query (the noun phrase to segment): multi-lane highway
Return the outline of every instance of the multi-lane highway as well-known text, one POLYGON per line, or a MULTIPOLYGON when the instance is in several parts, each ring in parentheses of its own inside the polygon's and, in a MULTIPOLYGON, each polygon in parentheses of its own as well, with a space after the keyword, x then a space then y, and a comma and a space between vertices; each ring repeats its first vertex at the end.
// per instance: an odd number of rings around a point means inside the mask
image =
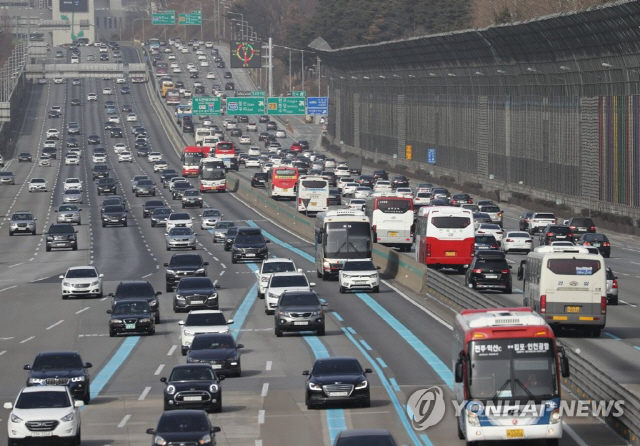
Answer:
MULTIPOLYGON (((172 313, 172 293, 163 293, 159 298, 163 319, 154 336, 110 338, 107 329, 109 298, 61 300, 59 276, 70 266, 92 264, 104 275, 105 293, 113 292, 119 281, 145 279, 164 292, 164 266, 171 254, 165 250, 164 228, 152 228, 140 209, 146 199, 131 194, 131 177, 145 173, 159 182, 146 158, 135 158, 133 163, 118 163, 112 147, 117 141, 132 145, 131 123, 123 122, 125 140, 112 139, 104 132, 105 100, 114 100, 118 106, 130 103, 148 132, 153 149, 162 152, 172 168, 179 168, 179 157, 157 115, 149 94, 153 91, 148 84, 131 84, 132 95, 122 95, 115 79, 85 78, 79 87, 70 83, 35 85, 30 95, 17 151, 31 151, 34 156, 41 150, 47 128, 56 128, 64 133, 68 122, 80 123, 83 154, 80 166, 65 166, 61 159, 66 150, 64 136, 58 145, 58 158, 50 168, 10 160, 4 169, 16 173, 16 185, 0 187, 0 205, 6 217, 18 210, 31 210, 37 218, 38 235, 8 237, 8 221, 0 222, 0 248, 4 254, 0 268, 0 357, 3 373, 0 385, 1 401, 12 401, 26 380, 22 365, 31 363, 38 350, 78 350, 92 365, 91 403, 83 410, 83 445, 138 445, 152 440, 144 431, 155 424, 162 411, 162 377, 168 375, 174 365, 185 362, 180 354, 178 322, 185 316, 172 313), (130 208, 129 226, 102 228, 99 219, 99 201, 90 172, 92 147, 85 143, 89 134, 97 134, 108 153, 108 163, 130 208), (53 210, 62 200, 62 182, 68 177, 80 177, 84 183, 83 224, 78 227, 79 250, 45 252, 43 231, 56 219, 53 210), (31 177, 44 177, 49 182, 49 192, 29 193, 25 185, 31 177), (63 106, 61 118, 46 118, 52 105, 63 106), (111 97, 101 95, 105 85, 116 91, 111 97), (98 102, 87 102, 87 93, 98 93, 98 102), (73 98, 81 99, 81 106, 70 106, 73 98)), ((404 405, 414 390, 439 385, 451 401, 451 313, 441 308, 422 309, 396 284, 384 283, 379 294, 339 294, 337 282, 317 282, 318 295, 328 302, 326 336, 301 335, 275 336, 272 317, 264 315, 263 301, 256 299, 255 264, 232 264, 229 254, 196 224, 199 253, 209 262, 208 275, 220 285, 220 307, 227 317, 235 320, 231 331, 246 347, 242 350, 243 376, 223 381, 223 411, 210 416, 214 425, 222 427, 217 444, 228 445, 330 445, 337 432, 349 428, 383 428, 391 430, 400 444, 441 445, 459 444, 451 405, 443 422, 425 431, 413 431, 404 405), (309 369, 315 359, 335 355, 357 357, 364 367, 371 367, 371 408, 305 409, 303 370, 309 369)), ((206 206, 222 209, 226 218, 261 227, 271 240, 270 255, 292 258, 313 280, 313 246, 243 204, 232 193, 205 195, 206 206)), ((625 339, 576 340, 603 356, 606 347, 622 371, 623 345, 634 350, 629 326, 635 306, 621 306, 612 310, 621 328, 610 333, 625 339)), ((625 444, 598 421, 588 418, 568 420, 563 445, 625 444)), ((251 89, 245 74, 232 69, 238 89, 251 89)), ((160 196, 176 211, 180 206, 165 189, 159 188, 160 196)), ((0 435, 6 435, 8 411, 0 412, 0 435)), ((126 47, 123 52, 128 61, 137 63, 137 51, 126 47)), ((634 353, 627 355, 627 369, 637 370, 634 353)), ((195 60, 192 53, 178 56, 181 64, 195 60)), ((635 304, 630 291, 621 298, 635 304)), ((624 260, 620 259, 619 273, 632 270, 623 270, 624 260)), ((182 72, 183 80, 188 86, 192 81, 182 72)), ((83 48, 83 56, 97 49, 83 48)), ((188 211, 197 220, 199 210, 188 211)), ((225 70, 218 70, 219 83, 225 70)), ((221 51, 227 62, 229 51, 221 51)), ((200 79, 210 87, 212 80, 200 79)), ((516 295, 507 298, 519 303, 516 295)))

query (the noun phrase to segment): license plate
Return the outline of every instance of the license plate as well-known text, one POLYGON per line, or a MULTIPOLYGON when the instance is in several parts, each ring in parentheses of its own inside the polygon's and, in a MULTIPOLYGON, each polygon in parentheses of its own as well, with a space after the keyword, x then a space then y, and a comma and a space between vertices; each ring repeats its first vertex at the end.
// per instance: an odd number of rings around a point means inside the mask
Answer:
POLYGON ((32 436, 37 437, 47 437, 52 436, 52 432, 31 432, 32 436))
POLYGON ((135 323, 133 324, 125 324, 125 328, 128 329, 134 329, 136 328, 136 324, 135 323))
POLYGON ((202 399, 202 397, 200 396, 186 396, 185 398, 184 396, 184 401, 201 401, 202 399))
POLYGON ((446 253, 445 251, 445 256, 448 257, 454 257, 456 254, 456 252, 452 251, 447 251, 446 253))
POLYGON ((593 243, 593 246, 595 247, 599 247, 602 245, 599 243, 593 243))
POLYGON ((308 325, 308 322, 307 321, 304 321, 300 322, 294 322, 294 325, 308 325))
POLYGON ((579 313, 580 311, 580 307, 578 306, 568 306, 564 308, 567 313, 579 313))
POLYGON ((388 232, 388 236, 394 237, 398 236, 398 232, 388 232))
POLYGON ((524 438, 524 429, 507 429, 506 434, 506 438, 524 438))
POLYGON ((586 228, 582 227, 579 227, 578 230, 581 231, 586 231, 586 228))
POLYGON ((250 254, 246 254, 246 257, 255 257, 255 254, 251 253, 250 254))
POLYGON ((337 397, 348 396, 348 392, 332 392, 328 394, 332 397, 337 397))
POLYGON ((222 369, 222 365, 213 364, 212 367, 214 369, 222 369))
POLYGON ((289 188, 283 188, 283 190, 282 188, 283 192, 288 192, 289 190, 289 188))
POLYGON ((201 304, 204 302, 200 300, 195 300, 190 302, 193 304, 201 304))
POLYGON ((494 274, 487 274, 486 273, 485 278, 490 279, 497 279, 498 277, 498 275, 494 274))
POLYGON ((317 202, 310 202, 311 207, 312 206, 316 206, 317 204, 317 202))
POLYGON ((556 239, 564 239, 567 237, 565 236, 556 236, 556 239))

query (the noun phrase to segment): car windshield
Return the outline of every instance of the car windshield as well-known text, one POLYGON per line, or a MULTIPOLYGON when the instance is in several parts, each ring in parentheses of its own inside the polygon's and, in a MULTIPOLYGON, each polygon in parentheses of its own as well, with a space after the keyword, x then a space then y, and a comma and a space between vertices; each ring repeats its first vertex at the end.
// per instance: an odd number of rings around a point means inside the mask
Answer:
POLYGON ((153 184, 154 183, 150 180, 139 180, 137 183, 138 186, 152 186, 153 184))
POLYGON ((312 374, 317 376, 320 375, 359 375, 363 372, 361 367, 357 360, 353 359, 333 359, 331 360, 317 360, 314 366, 312 374))
POLYGON ((172 210, 169 208, 158 208, 153 211, 153 216, 158 216, 167 215, 171 214, 172 210))
POLYGON ((172 220, 190 220, 190 215, 187 213, 174 213, 170 215, 169 219, 172 220))
POLYGON ((176 236, 192 235, 192 231, 190 228, 178 227, 177 228, 173 228, 169 231, 169 235, 176 236))
POLYGON ((199 191, 195 190, 187 190, 186 192, 185 190, 184 196, 195 196, 199 195, 199 191))
POLYGON ((80 192, 82 191, 73 189, 74 190, 69 190, 65 191, 65 194, 68 195, 78 195, 82 193, 80 192))
POLYGON ((169 381, 210 381, 215 379, 213 371, 208 367, 178 367, 173 370, 170 376, 169 381))
POLYGON ((163 206, 164 204, 162 201, 158 200, 149 200, 151 201, 147 201, 144 206, 147 207, 152 207, 163 206))
POLYGON ((14 220, 32 220, 33 218, 32 214, 28 213, 14 213, 11 219, 14 220))
POLYGON ((69 407, 71 404, 67 392, 61 391, 41 391, 39 392, 22 392, 16 403, 15 407, 18 409, 37 409, 60 408, 69 407))
POLYGON ((66 274, 65 278, 94 278, 99 276, 94 268, 75 268, 73 269, 69 269, 66 274))
POLYGON ((63 234, 71 234, 75 232, 74 228, 70 225, 52 225, 49 230, 48 232, 50 233, 63 234))
POLYGON ((475 243, 479 243, 490 244, 496 243, 496 238, 492 235, 476 235, 475 238, 475 243))
POLYGON ((284 272, 295 272, 295 267, 293 263, 289 261, 284 261, 282 262, 271 262, 265 263, 262 269, 263 274, 269 273, 284 272))
POLYGON ((58 210, 62 212, 74 211, 78 211, 77 206, 73 205, 61 205, 58 210))
POLYGON ((524 232, 510 232, 512 233, 508 233, 507 236, 509 238, 530 238, 530 236, 528 233, 524 232))
POLYGON ((104 207, 104 212, 107 213, 120 213, 125 211, 124 207, 120 205, 110 205, 104 207))
POLYGON ((138 302, 134 302, 120 301, 122 302, 117 302, 114 306, 112 313, 114 315, 139 314, 150 314, 150 309, 147 303, 142 301, 138 302))
POLYGON ((83 368, 83 364, 79 355, 75 353, 58 353, 54 354, 43 354, 36 356, 31 369, 40 371, 47 370, 55 370, 76 369, 83 368))
POLYGON ((219 210, 215 209, 212 209, 208 210, 204 210, 202 216, 205 217, 221 217, 221 213, 219 210))
POLYGON ((251 234, 247 235, 240 235, 236 237, 236 243, 241 244, 262 244, 264 243, 264 239, 262 235, 260 234, 251 234))
POLYGON ((228 335, 220 334, 222 335, 206 336, 196 336, 192 343, 192 350, 213 349, 226 349, 235 348, 235 344, 232 336, 228 335))
POLYGON ((218 222, 215 227, 217 229, 228 229, 234 227, 235 222, 218 222))
POLYGON ((499 225, 495 224, 490 224, 482 223, 484 224, 480 224, 479 229, 488 230, 501 230, 501 228, 499 225))
POLYGON ((370 271, 376 269, 372 261, 365 260, 361 261, 348 261, 344 263, 343 270, 346 271, 370 271))
POLYGON ((190 313, 185 321, 185 325, 190 326, 215 326, 226 325, 227 321, 222 313, 190 313))
POLYGON ((203 413, 192 414, 174 413, 166 413, 162 415, 158 423, 157 431, 158 433, 181 432, 189 433, 198 432, 206 432, 210 429, 209 424, 207 421, 207 416, 203 413))
POLYGON ((320 304, 318 299, 315 294, 305 294, 285 293, 281 298, 279 302, 279 306, 317 306, 320 304))
POLYGON ((214 286, 210 279, 206 277, 188 277, 180 280, 178 284, 178 289, 183 292, 188 290, 197 289, 210 289, 214 288, 214 286))
POLYGON ((304 275, 288 275, 286 276, 273 276, 270 283, 270 287, 278 288, 297 287, 308 287, 308 281, 304 275))
POLYGON ((6 177, 10 177, 14 175, 13 174, 12 172, 0 172, 0 176, 6 177))
POLYGON ((202 258, 197 254, 183 254, 179 255, 173 255, 169 263, 169 267, 182 266, 195 266, 202 267, 203 265, 202 258))
POLYGON ((101 205, 102 207, 106 207, 110 205, 117 205, 121 204, 121 201, 119 199, 114 198, 110 199, 104 199, 101 205))

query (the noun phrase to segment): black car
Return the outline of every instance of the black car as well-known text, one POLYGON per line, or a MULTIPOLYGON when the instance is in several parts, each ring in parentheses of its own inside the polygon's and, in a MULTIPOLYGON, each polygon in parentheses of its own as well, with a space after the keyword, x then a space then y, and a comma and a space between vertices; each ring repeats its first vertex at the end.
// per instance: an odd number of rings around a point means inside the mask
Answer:
POLYGON ((101 215, 102 227, 117 225, 128 226, 127 215, 128 211, 121 205, 110 205, 104 207, 101 211, 101 215))
POLYGON ((219 68, 226 68, 226 65, 224 61, 220 61, 216 63, 216 66, 219 68))
POLYGON ((339 189, 335 188, 330 188, 329 191, 329 205, 341 205, 341 194, 339 189))
POLYGON ((529 231, 529 223, 535 212, 529 211, 530 212, 526 212, 520 216, 519 221, 519 227, 520 231, 529 231))
POLYGON ((107 313, 112 315, 109 322, 109 336, 113 337, 119 334, 144 333, 152 336, 155 332, 155 320, 150 306, 147 300, 143 299, 125 299, 114 302, 112 309, 107 310, 107 313))
POLYGON ((50 351, 48 352, 41 352, 36 355, 32 365, 25 365, 23 369, 29 371, 26 384, 28 386, 55 385, 62 385, 67 386, 75 399, 83 401, 85 405, 90 403, 90 375, 87 369, 91 368, 93 364, 83 362, 79 353, 74 351, 50 351))
POLYGON ((66 146, 69 148, 75 148, 79 147, 79 141, 77 138, 73 137, 69 138, 67 138, 66 142, 66 146))
POLYGON ((476 234, 475 239, 474 248, 476 252, 480 251, 489 250, 498 250, 499 246, 497 241, 495 237, 491 234, 476 234))
POLYGON ((188 189, 182 192, 182 196, 181 201, 182 209, 189 207, 196 207, 203 208, 203 199, 201 194, 198 189, 188 189))
POLYGON ((189 78, 195 79, 199 78, 199 73, 196 71, 192 71, 189 76, 191 77, 189 78))
POLYGON ((208 266, 210 262, 205 262, 200 254, 184 253, 172 254, 170 261, 163 264, 166 268, 165 280, 166 284, 166 291, 168 292, 172 291, 183 277, 192 276, 207 276, 206 266, 208 266))
POLYGON ((485 251, 476 251, 476 254, 465 274, 465 283, 469 288, 483 290, 499 290, 507 294, 512 294, 512 288, 511 267, 506 260, 506 255, 504 252, 495 250, 489 250, 485 251))
POLYGON ((179 280, 174 296, 173 303, 173 308, 174 312, 187 311, 194 309, 202 309, 219 310, 218 294, 216 290, 219 286, 213 284, 210 278, 206 277, 185 277, 179 280))
POLYGON ((303 151, 308 150, 310 149, 310 145, 308 141, 306 140, 299 140, 298 143, 301 147, 303 151))
POLYGON ((186 410, 165 411, 161 416, 155 429, 150 428, 146 430, 147 434, 153 435, 153 439, 150 445, 182 445, 189 446, 193 445, 204 446, 216 446, 215 433, 221 431, 220 427, 213 427, 205 411, 201 410, 190 409, 186 410))
POLYGON ((227 79, 231 79, 232 77, 232 73, 229 71, 225 71, 223 75, 224 78, 227 79))
POLYGON ((230 136, 238 137, 242 136, 242 131, 240 128, 236 127, 231 129, 230 130, 230 136))
POLYGON ((383 180, 388 180, 388 173, 384 170, 374 170, 372 174, 374 180, 382 179, 383 180))
POLYGON ((61 116, 61 112, 59 110, 55 109, 48 111, 48 117, 51 118, 58 118, 61 116))
POLYGON ((564 225, 549 224, 545 228, 541 234, 540 241, 541 245, 550 245, 554 241, 569 241, 574 242, 573 235, 572 235, 569 227, 564 225))
POLYGON ((97 191, 98 195, 107 194, 113 194, 113 195, 117 194, 117 184, 114 178, 106 177, 99 179, 97 183, 97 191))
POLYGON ((88 138, 88 144, 91 145, 96 145, 100 144, 100 137, 97 135, 90 135, 88 138))
POLYGON ((395 189, 399 187, 409 187, 409 180, 406 176, 402 175, 400 175, 392 177, 391 182, 392 188, 395 189))
POLYGON ((57 151, 55 147, 46 147, 42 149, 42 153, 48 155, 52 159, 57 159, 57 151))
POLYGON ((586 246, 591 246, 597 248, 599 252, 603 257, 608 258, 610 257, 611 249, 611 245, 609 240, 605 234, 599 233, 587 233, 583 234, 577 242, 577 245, 586 246))
POLYGON ((473 204, 473 200, 468 194, 464 193, 457 193, 452 195, 450 202, 451 206, 460 206, 463 204, 473 204))
POLYGON ((323 307, 328 304, 322 303, 314 291, 285 291, 279 298, 275 312, 275 335, 281 338, 284 332, 288 332, 315 331, 318 336, 324 336, 325 332, 325 316, 323 307))
POLYGON ((235 86, 234 82, 226 82, 224 86, 225 90, 235 90, 235 86))
POLYGON ((69 123, 68 127, 67 128, 67 134, 70 135, 78 135, 81 133, 80 126, 78 123, 69 123))
POLYGON ((109 175, 109 169, 107 165, 105 164, 97 164, 93 167, 92 172, 92 176, 93 180, 99 179, 102 178, 107 178, 109 175))
POLYGON ((595 233, 596 229, 595 225, 591 218, 579 217, 572 217, 566 224, 569 228, 573 238, 577 240, 582 234, 591 233, 595 233))
POLYGON ((113 138, 122 138, 124 137, 122 128, 116 127, 115 127, 110 130, 110 137, 113 138))
POLYGON ((143 299, 147 302, 154 317, 155 323, 160 323, 160 313, 157 296, 163 293, 160 291, 155 291, 152 285, 147 281, 125 281, 118 284, 115 293, 110 293, 108 296, 112 298, 112 307, 117 303, 121 301, 126 301, 143 299))
POLYGON ((181 409, 187 408, 192 409, 197 408, 212 412, 222 412, 222 392, 220 381, 225 380, 224 376, 218 376, 209 364, 195 364, 182 364, 174 366, 168 379, 163 377, 159 380, 165 384, 164 393, 164 410, 181 409))
POLYGON ((376 179, 371 175, 360 175, 356 181, 360 186, 367 186, 371 188, 373 188, 375 184, 376 179))
POLYGON ((182 129, 183 133, 194 133, 194 126, 192 122, 190 121, 183 120, 182 129))
POLYGON ((268 138, 271 134, 268 132, 260 132, 258 136, 258 141, 264 141, 268 139, 268 138))
POLYGON ((270 116, 268 115, 261 115, 259 118, 259 123, 268 123, 270 120, 270 116))
POLYGON ((75 99, 71 99, 70 104, 72 106, 81 106, 81 100, 77 98, 73 98, 75 99))
POLYGON ((135 197, 144 196, 156 196, 156 190, 155 185, 152 180, 148 179, 141 179, 136 182, 133 188, 135 193, 135 197))
POLYGON ((264 260, 268 258, 268 250, 267 243, 270 243, 270 240, 264 238, 260 228, 248 228, 244 227, 238 229, 231 248, 232 255, 231 260, 234 265, 239 260, 264 260))
POLYGON ((194 189, 193 188, 192 186, 189 182, 185 181, 177 181, 173 186, 171 193, 172 193, 172 197, 174 200, 181 199, 185 191, 194 189))
POLYGON ((398 446, 398 445, 390 431, 379 429, 363 429, 359 430, 344 430, 338 433, 332 446, 368 446, 372 445, 381 446, 398 446))
POLYGON ((116 125, 116 124, 110 121, 109 121, 104 124, 104 130, 106 131, 110 131, 117 126, 116 125))
POLYGON ((55 248, 70 248, 75 251, 78 249, 77 236, 77 232, 71 224, 67 223, 55 223, 51 224, 46 234, 46 243, 45 250, 48 252, 55 248))
POLYGON ((370 387, 366 374, 373 373, 371 369, 363 369, 356 358, 344 357, 334 357, 330 358, 317 359, 311 371, 304 371, 303 375, 308 377, 305 387, 305 402, 308 409, 312 409, 319 406, 346 403, 352 403, 365 407, 370 407, 370 387))
POLYGON ((21 152, 23 153, 19 153, 18 158, 18 162, 24 162, 22 161, 28 162, 32 162, 32 156, 31 154, 26 152, 21 152))
POLYGON ((151 227, 155 227, 159 225, 166 226, 166 222, 169 216, 172 212, 171 208, 167 207, 161 207, 153 210, 150 216, 151 223, 151 227))
POLYGON ((106 53, 101 53, 99 57, 100 61, 108 61, 109 59, 109 55, 106 53))
MULTIPOLYGON (((276 122, 274 121, 269 120, 266 125, 266 129, 269 130, 278 130, 278 126, 276 122)), ((261 120, 260 122, 262 122, 261 120)))
POLYGON ((187 363, 208 363, 218 373, 225 376, 241 377, 241 356, 239 350, 245 346, 242 344, 236 344, 235 340, 231 334, 221 333, 204 333, 202 334, 196 334, 189 349, 186 360, 187 363))
POLYGON ((132 112, 132 106, 129 104, 125 104, 121 105, 121 112, 125 112, 126 113, 132 112))
POLYGON ((224 240, 224 250, 226 251, 230 251, 237 234, 239 228, 235 226, 232 226, 227 229, 224 240))
POLYGON ((148 218, 152 213, 155 209, 162 208, 166 206, 162 200, 147 200, 143 205, 143 218, 148 218))

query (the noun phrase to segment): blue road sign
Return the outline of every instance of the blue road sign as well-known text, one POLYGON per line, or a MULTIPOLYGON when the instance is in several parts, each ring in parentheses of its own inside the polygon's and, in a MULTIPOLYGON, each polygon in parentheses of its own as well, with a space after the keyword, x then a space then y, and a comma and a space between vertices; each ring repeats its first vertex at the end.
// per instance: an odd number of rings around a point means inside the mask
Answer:
POLYGON ((428 148, 427 151, 427 163, 430 164, 436 164, 436 148, 428 148))
POLYGON ((306 97, 307 115, 328 115, 328 97, 306 97))

